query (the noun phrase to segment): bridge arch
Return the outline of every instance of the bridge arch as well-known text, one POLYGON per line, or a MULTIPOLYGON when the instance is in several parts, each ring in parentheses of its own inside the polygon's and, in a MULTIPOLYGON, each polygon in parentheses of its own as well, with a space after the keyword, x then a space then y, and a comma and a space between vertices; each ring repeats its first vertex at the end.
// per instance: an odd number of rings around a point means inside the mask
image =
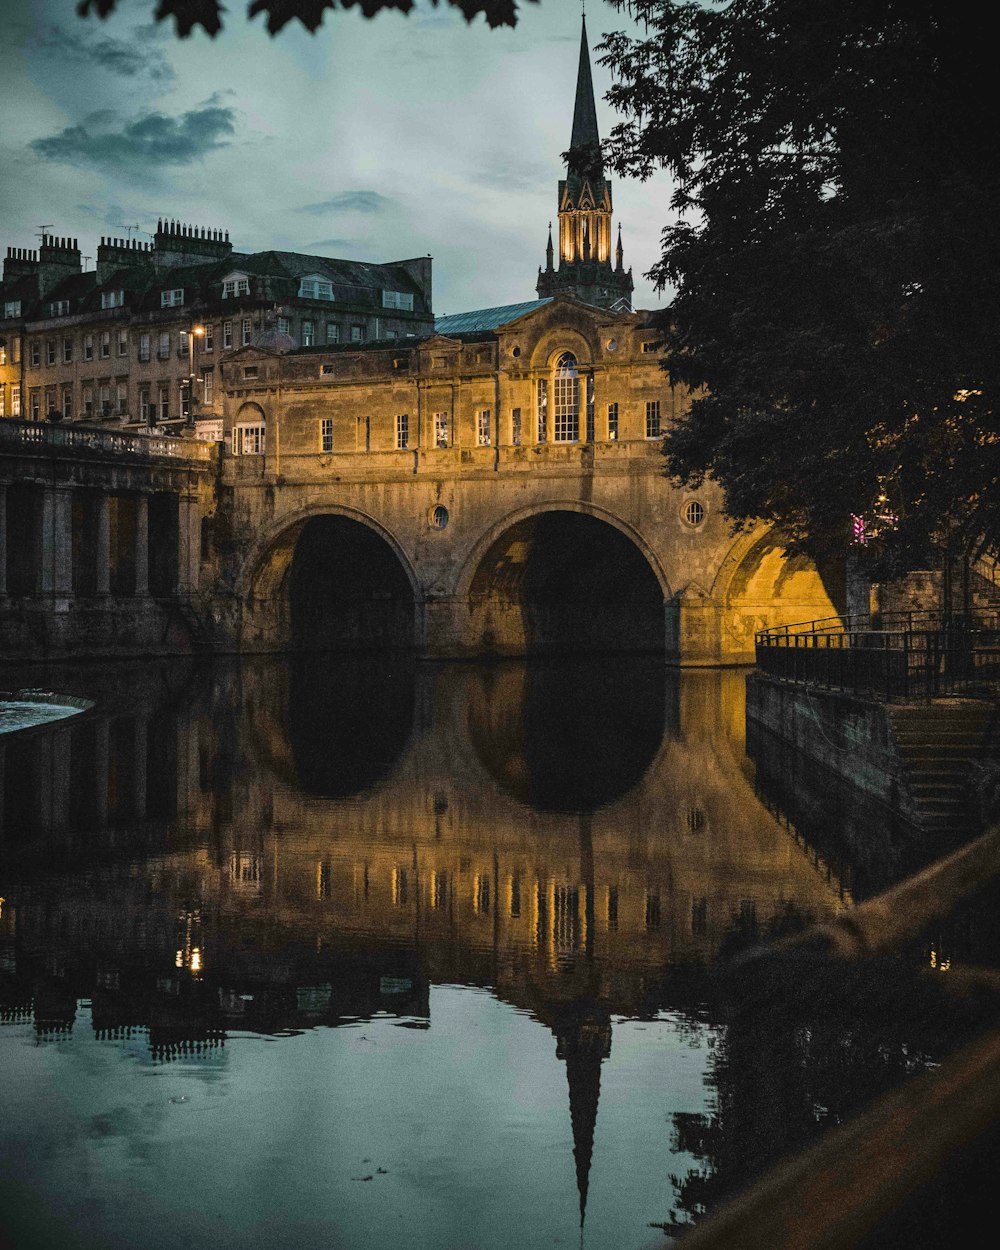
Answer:
POLYGON ((524 655, 563 650, 661 652, 666 648, 665 605, 671 590, 660 561, 641 536, 621 518, 589 502, 551 500, 514 511, 492 526, 473 547, 456 581, 456 598, 468 604, 468 648, 486 654, 524 655))
POLYGON ((316 503, 285 514, 265 530, 244 563, 237 592, 243 610, 243 645, 271 650, 373 650, 416 646, 419 587, 412 565, 395 536, 369 514, 347 507, 316 503))

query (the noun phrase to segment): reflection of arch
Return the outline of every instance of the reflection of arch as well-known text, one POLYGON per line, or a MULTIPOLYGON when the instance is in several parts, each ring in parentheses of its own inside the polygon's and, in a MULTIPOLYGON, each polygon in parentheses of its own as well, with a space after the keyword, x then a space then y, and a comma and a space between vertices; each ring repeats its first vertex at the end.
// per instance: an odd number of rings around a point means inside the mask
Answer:
POLYGON ((550 500, 514 511, 488 529, 474 546, 461 569, 455 587, 456 597, 467 598, 470 593, 474 579, 484 558, 502 535, 522 521, 550 512, 573 512, 588 515, 613 527, 631 541, 644 557, 658 582, 665 601, 672 596, 670 585, 662 566, 656 554, 635 528, 612 513, 594 504, 577 500, 550 500))

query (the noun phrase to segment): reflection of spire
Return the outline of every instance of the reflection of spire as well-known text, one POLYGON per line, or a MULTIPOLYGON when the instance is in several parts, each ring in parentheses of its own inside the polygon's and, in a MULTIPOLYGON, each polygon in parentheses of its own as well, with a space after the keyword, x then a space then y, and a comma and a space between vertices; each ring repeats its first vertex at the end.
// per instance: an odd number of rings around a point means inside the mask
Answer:
POLYGON ((600 1090, 600 1069, 602 1061, 610 1054, 611 1027, 606 1015, 591 1002, 568 1005, 561 1013, 556 1025, 557 1057, 566 1061, 580 1216, 581 1230, 585 1219, 590 1169, 600 1090))

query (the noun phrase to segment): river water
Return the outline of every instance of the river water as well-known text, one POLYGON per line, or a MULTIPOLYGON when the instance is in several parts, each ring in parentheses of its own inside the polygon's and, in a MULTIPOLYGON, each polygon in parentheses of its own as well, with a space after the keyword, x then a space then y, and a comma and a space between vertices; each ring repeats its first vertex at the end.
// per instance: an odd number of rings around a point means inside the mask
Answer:
MULTIPOLYGON (((813 794, 782 795, 773 744, 745 750, 743 672, 669 672, 653 659, 431 666, 397 660, 132 664, 27 672, 18 681, 94 700, 97 706, 65 721, 0 739, 0 1230, 16 1248, 359 1247, 393 1244, 461 1250, 523 1246, 660 1247, 717 1200, 905 1078, 933 1066, 982 1022, 980 1008, 946 996, 929 969, 995 950, 995 929, 980 921, 937 933, 878 969, 819 970, 804 984, 754 989, 725 973, 739 949, 831 917, 901 874, 913 857, 892 822, 855 809, 822 779, 813 794)), ((906 1245, 932 1245, 924 1213, 912 1218, 906 1245)))

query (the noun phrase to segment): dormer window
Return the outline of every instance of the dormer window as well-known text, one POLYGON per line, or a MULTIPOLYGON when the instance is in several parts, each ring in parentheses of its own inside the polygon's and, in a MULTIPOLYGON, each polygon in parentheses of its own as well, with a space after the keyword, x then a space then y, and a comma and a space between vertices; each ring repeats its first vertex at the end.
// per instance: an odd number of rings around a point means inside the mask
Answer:
POLYGON ((406 293, 389 290, 382 290, 382 307, 387 308, 409 311, 413 311, 414 304, 412 293, 406 293))
POLYGON ((184 304, 184 289, 181 288, 166 290, 161 291, 161 308, 165 308, 181 306, 184 304))
POLYGON ((333 301, 334 297, 332 286, 332 282, 321 275, 314 274, 300 277, 299 298, 333 301))
POLYGON ((48 307, 50 317, 58 317, 68 315, 70 308, 70 304, 69 300, 61 300, 51 302, 48 307))
POLYGON ((101 292, 101 305, 102 309, 111 309, 124 306, 124 290, 109 290, 101 292))
POLYGON ((4 314, 5 318, 13 318, 21 316, 21 300, 7 301, 4 306, 4 314))
POLYGON ((238 273, 232 273, 224 279, 222 285, 222 298, 235 298, 249 295, 249 279, 247 275, 238 273))

